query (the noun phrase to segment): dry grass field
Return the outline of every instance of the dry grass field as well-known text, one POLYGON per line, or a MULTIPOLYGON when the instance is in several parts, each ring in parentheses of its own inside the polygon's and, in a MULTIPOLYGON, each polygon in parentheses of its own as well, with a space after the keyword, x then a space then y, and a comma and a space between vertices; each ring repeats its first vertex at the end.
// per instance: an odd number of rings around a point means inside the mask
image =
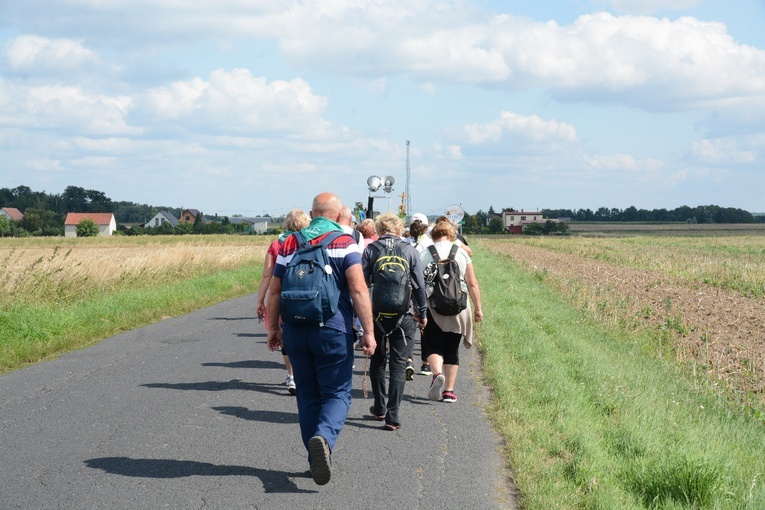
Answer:
POLYGON ((138 237, 87 238, 73 239, 54 238, 36 239, 0 239, 0 305, 6 305, 15 301, 61 303, 73 302, 96 293, 110 293, 126 288, 137 288, 175 281, 193 275, 204 274, 252 263, 262 263, 270 238, 255 236, 242 237, 238 236, 144 236, 138 237))
POLYGON ((731 235, 734 226, 724 229, 722 236, 707 227, 692 236, 673 234, 668 238, 663 228, 658 236, 638 234, 629 236, 613 235, 613 230, 590 230, 596 235, 562 238, 531 238, 523 236, 504 236, 488 242, 481 241, 481 246, 498 254, 508 255, 519 264, 552 283, 574 303, 587 310, 591 316, 631 330, 647 330, 658 344, 659 352, 676 356, 678 361, 689 366, 695 377, 706 376, 715 384, 741 394, 747 404, 752 398, 765 406, 765 235, 747 235, 731 235))

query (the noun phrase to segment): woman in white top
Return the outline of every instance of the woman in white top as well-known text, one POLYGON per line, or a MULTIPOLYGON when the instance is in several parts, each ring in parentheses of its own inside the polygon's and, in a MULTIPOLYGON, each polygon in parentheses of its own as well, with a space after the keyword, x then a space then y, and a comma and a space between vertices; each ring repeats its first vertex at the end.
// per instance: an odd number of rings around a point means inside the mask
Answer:
MULTIPOLYGON (((474 312, 469 301, 466 309, 454 316, 440 315, 428 306, 428 321, 422 335, 422 348, 434 373, 428 395, 428 399, 454 403, 457 399, 454 389, 459 363, 458 349, 461 341, 468 349, 473 344, 473 323, 481 321, 483 317, 480 292, 470 256, 462 249, 456 251, 455 259, 460 269, 461 284, 464 291, 468 292, 474 312)), ((431 230, 431 237, 440 259, 447 258, 456 237, 454 228, 449 221, 440 221, 431 230)), ((435 261, 429 250, 424 250, 420 257, 426 267, 435 261)), ((430 295, 433 287, 427 287, 426 277, 426 292, 430 295)))

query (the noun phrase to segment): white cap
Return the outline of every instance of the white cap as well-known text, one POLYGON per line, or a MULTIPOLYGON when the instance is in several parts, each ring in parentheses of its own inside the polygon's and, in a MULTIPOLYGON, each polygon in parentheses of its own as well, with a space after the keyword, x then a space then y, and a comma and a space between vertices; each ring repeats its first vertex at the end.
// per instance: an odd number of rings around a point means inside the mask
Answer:
POLYGON ((413 215, 412 214, 411 221, 413 222, 418 220, 423 223, 427 225, 429 222, 427 216, 422 213, 417 213, 413 215))

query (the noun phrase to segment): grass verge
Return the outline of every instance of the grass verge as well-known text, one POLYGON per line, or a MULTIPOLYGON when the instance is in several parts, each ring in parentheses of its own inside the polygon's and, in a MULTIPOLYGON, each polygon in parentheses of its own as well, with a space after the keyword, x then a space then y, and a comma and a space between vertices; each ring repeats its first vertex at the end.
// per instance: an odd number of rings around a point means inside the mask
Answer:
POLYGON ((484 377, 495 393, 491 413, 506 442, 506 450, 525 509, 575 508, 721 508, 754 509, 765 508, 765 486, 762 460, 765 456, 765 431, 758 421, 732 411, 706 390, 693 387, 674 365, 646 354, 641 348, 641 340, 593 323, 545 284, 544 275, 523 270, 508 257, 476 250, 475 262, 483 296, 485 320, 480 326, 480 346, 484 356, 484 377))
POLYGON ((177 316, 228 299, 255 291, 262 267, 250 264, 245 266, 192 277, 188 279, 149 288, 136 288, 95 295, 79 302, 61 305, 19 302, 0 309, 0 373, 4 373, 21 367, 95 344, 102 339, 121 332, 156 322, 167 317, 177 316))

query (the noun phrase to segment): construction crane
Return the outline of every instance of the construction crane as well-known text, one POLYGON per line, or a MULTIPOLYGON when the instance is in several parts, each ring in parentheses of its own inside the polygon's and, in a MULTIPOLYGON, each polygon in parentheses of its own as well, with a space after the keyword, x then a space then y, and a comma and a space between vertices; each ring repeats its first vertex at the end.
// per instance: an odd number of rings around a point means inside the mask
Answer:
POLYGON ((406 200, 407 196, 405 192, 398 196, 401 197, 401 203, 398 208, 398 216, 405 220, 407 215, 406 202, 406 200))

